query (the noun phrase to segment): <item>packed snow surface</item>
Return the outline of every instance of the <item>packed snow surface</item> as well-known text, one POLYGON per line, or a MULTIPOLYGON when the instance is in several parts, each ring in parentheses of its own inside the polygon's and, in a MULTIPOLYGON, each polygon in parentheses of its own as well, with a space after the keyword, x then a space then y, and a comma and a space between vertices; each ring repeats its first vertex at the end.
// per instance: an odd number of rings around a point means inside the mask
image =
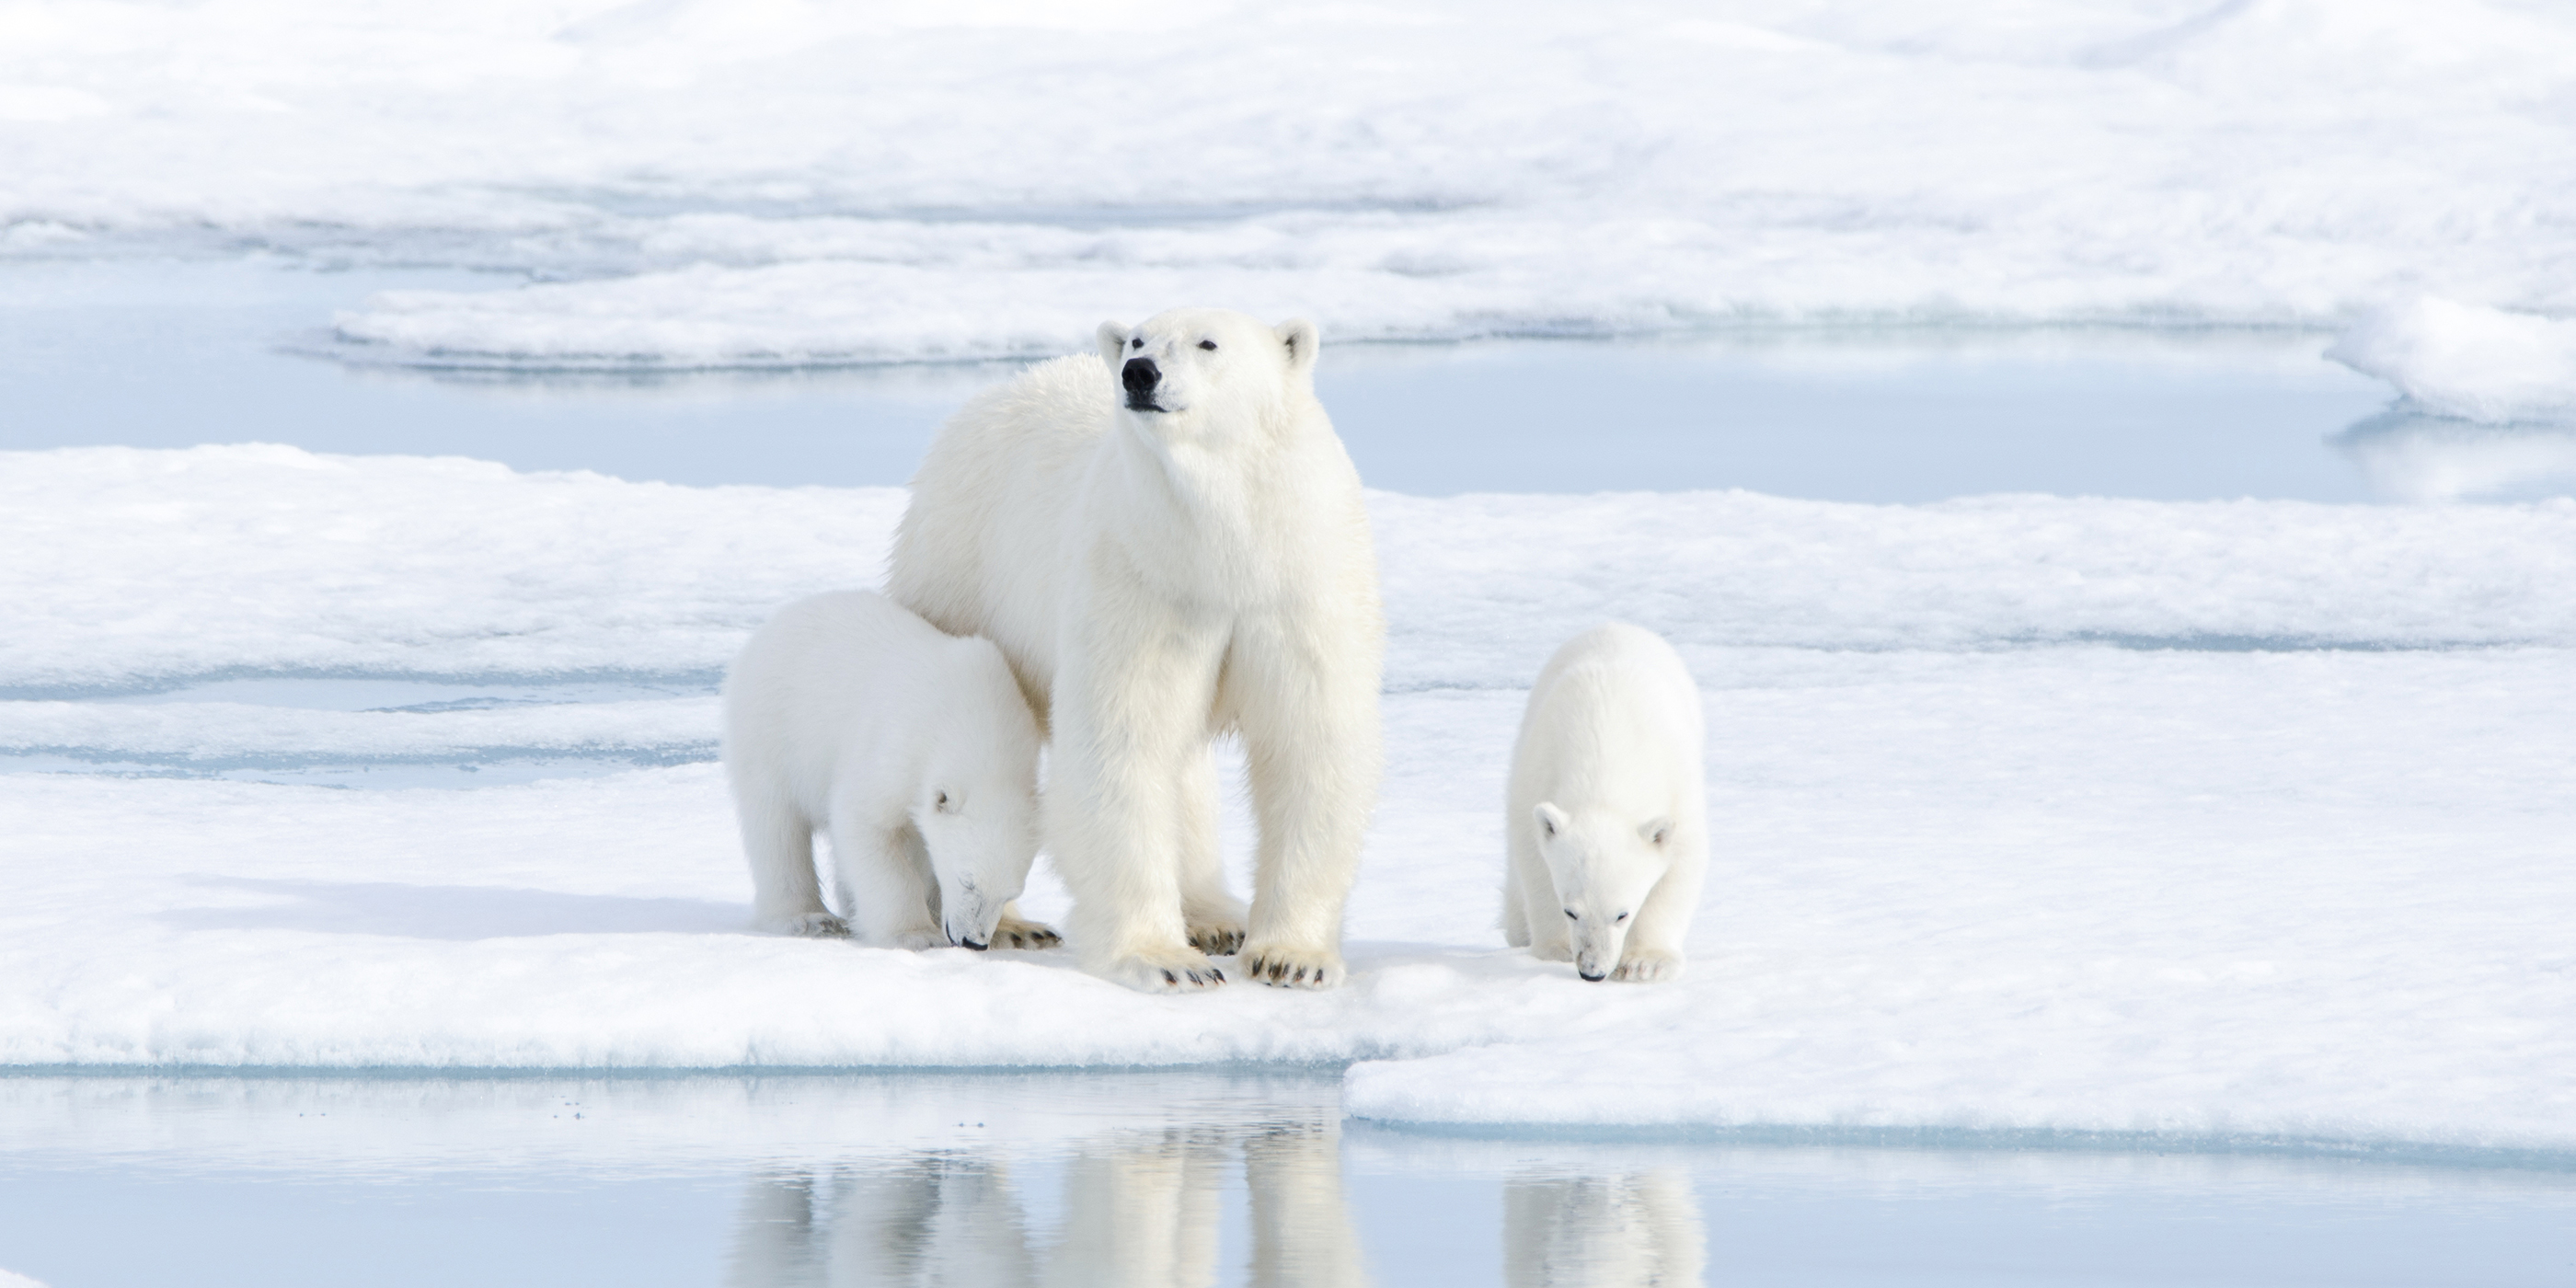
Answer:
MULTIPOLYGON (((2576 502, 2430 509, 2258 501, 2179 503, 2023 496, 1879 507, 1718 493, 1371 498, 1392 633, 1389 688, 1523 687, 1554 642, 1612 615, 1664 632, 1691 656, 1725 648, 1956 649, 2057 642, 2259 647, 2576 646, 2576 599, 2545 590, 2576 583, 2576 502)), ((484 677, 638 674, 714 678, 749 631, 789 597, 876 582, 904 494, 900 489, 691 488, 576 473, 524 474, 474 460, 334 456, 249 444, 168 451, 108 447, 0 454, 0 548, 22 553, 0 566, 0 594, 18 627, 0 635, 0 693, 55 697, 242 671, 484 677)))
POLYGON ((2434 415, 2488 423, 2576 421, 2576 320, 2560 320, 2429 298, 2373 312, 2347 331, 2328 355, 2361 371, 2390 381, 2417 406, 2434 415))
POLYGON ((1451 0, 1317 6, 996 0, 929 6, 699 0, 514 2, 13 0, 0 15, 0 257, 263 253, 324 265, 357 262, 496 269, 490 289, 392 291, 310 320, 318 343, 369 361, 560 366, 766 365, 1048 353, 1076 344, 1096 322, 1190 299, 1315 318, 1343 338, 1642 332, 1741 324, 1948 320, 2326 324, 2419 294, 2559 314, 2576 308, 2575 16, 2509 0, 2143 0, 2045 7, 2000 0, 1919 3, 1469 4, 1451 0))
MULTIPOLYGON (((1 601, 0 752, 131 759, 167 775, 0 774, 0 825, 12 895, 0 904, 0 1063, 19 1066, 433 1067, 1030 1066, 1349 1061, 1352 1112, 1414 1122, 2074 1129, 2576 1150, 2576 965, 2564 929, 2576 915, 2576 608, 2576 503, 2414 508, 1998 497, 1926 506, 1851 506, 1732 493, 1373 500, 1390 613, 1389 778, 1350 914, 1352 983, 1325 995, 1234 985, 1206 998, 1148 998, 1079 974, 1061 953, 892 952, 749 933, 748 885, 717 766, 708 687, 751 626, 794 595, 877 581, 899 492, 677 487, 447 460, 331 457, 259 446, 167 451, 84 449, 0 456, 1 601), (1500 786, 1528 678, 1565 635, 1616 614, 1672 636, 1707 689, 1715 860, 1686 978, 1669 986, 1588 985, 1499 944, 1500 786), (199 762, 301 756, 469 756, 499 746, 642 760, 652 767, 469 791, 354 791, 189 777, 199 762)), ((1060 918, 1065 896, 1042 863, 1028 910, 1060 918)), ((1228 831, 1239 883, 1248 833, 1238 805, 1228 831)))

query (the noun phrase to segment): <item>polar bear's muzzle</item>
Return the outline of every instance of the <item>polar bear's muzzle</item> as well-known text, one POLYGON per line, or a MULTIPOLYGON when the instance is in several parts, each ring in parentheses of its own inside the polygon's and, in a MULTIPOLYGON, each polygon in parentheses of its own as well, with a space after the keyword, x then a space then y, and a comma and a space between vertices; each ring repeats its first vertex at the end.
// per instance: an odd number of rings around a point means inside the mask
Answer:
POLYGON ((1140 357, 1127 360, 1121 370, 1121 382, 1125 391, 1127 408, 1132 411, 1147 412, 1160 412, 1166 410, 1158 404, 1156 395, 1161 381, 1161 372, 1153 359, 1140 357))

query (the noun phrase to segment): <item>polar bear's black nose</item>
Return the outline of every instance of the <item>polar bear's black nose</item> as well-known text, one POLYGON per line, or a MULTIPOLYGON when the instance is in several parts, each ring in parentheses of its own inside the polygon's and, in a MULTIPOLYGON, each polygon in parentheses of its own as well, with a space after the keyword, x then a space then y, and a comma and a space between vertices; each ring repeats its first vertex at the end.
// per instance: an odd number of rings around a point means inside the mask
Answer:
POLYGON ((1149 403, 1159 381, 1159 369, 1151 358, 1135 358, 1127 361, 1122 368, 1121 378, 1131 404, 1149 403))

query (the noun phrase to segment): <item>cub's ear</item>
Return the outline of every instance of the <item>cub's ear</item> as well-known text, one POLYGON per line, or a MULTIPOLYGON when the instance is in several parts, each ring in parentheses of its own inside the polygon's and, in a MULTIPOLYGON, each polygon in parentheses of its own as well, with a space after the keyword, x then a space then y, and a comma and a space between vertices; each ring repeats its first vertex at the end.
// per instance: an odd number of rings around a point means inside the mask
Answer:
POLYGON ((1285 347, 1291 371, 1301 373, 1311 371, 1315 363, 1320 340, 1319 333, 1314 323, 1298 317, 1281 323, 1273 330, 1285 347))
POLYGON ((1673 828, 1673 821, 1668 817, 1658 817, 1641 824, 1639 828, 1640 835, 1651 844, 1659 848, 1665 845, 1670 838, 1673 828))
POLYGON ((1534 815, 1544 837, 1555 837, 1568 829, 1570 821, 1567 815, 1551 803, 1542 802, 1535 807, 1534 815))
POLYGON ((1104 321, 1096 331, 1097 345, 1104 360, 1113 372, 1120 369, 1124 360, 1121 355, 1128 337, 1128 329, 1124 324, 1113 321, 1104 321))

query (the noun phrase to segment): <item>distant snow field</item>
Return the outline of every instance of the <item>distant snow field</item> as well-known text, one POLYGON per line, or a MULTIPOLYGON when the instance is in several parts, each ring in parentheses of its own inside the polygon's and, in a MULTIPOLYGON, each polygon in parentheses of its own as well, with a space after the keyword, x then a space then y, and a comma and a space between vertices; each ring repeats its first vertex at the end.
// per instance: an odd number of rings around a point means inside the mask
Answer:
MULTIPOLYGON (((711 744, 713 677, 748 629, 788 596, 876 580, 899 491, 675 487, 452 461, 237 448, 0 453, 0 585, 14 620, 0 652, 0 756, 50 754, 138 774, 0 774, 14 895, 0 910, 0 1063, 19 1066, 629 1067, 1348 1062, 1351 1113, 1418 1122, 2059 1129, 2503 1149, 2575 1149, 2576 963, 2563 933, 2575 906, 2576 610, 2548 590, 2576 575, 2576 502, 2430 508, 1996 498, 1918 506, 1839 505, 1727 493, 1373 499, 1391 617, 1388 784, 1350 917, 1352 984, 1328 995, 1232 986, 1208 998, 1148 998, 1076 973, 1060 954, 896 953, 747 933, 747 884, 711 744), (1499 944, 1500 781, 1528 676, 1566 633, 1615 614, 1671 635, 1708 690, 1716 863, 1686 979, 1669 987, 1588 985, 1499 944), (191 775, 309 758, 466 758, 511 749, 606 761, 595 774, 467 791, 344 791, 191 775)), ((1064 897, 1042 865, 1029 905, 1059 917, 1064 897)))
POLYGON ((1901 5, 1398 3, 1317 6, 999 1, 925 7, 713 0, 559 3, 231 0, 174 9, 119 0, 27 0, 0 45, 0 259, 262 252, 315 262, 467 267, 511 273, 493 288, 391 290, 309 325, 345 358, 406 364, 563 367, 767 366, 1057 353, 1102 319, 1195 299, 1316 318, 1343 339, 1647 333, 1741 325, 1909 322, 2331 325, 2423 295, 2551 315, 2576 309, 2567 95, 2576 88, 2576 19, 2510 0, 2149 0, 2043 7, 1983 0, 1901 5))

